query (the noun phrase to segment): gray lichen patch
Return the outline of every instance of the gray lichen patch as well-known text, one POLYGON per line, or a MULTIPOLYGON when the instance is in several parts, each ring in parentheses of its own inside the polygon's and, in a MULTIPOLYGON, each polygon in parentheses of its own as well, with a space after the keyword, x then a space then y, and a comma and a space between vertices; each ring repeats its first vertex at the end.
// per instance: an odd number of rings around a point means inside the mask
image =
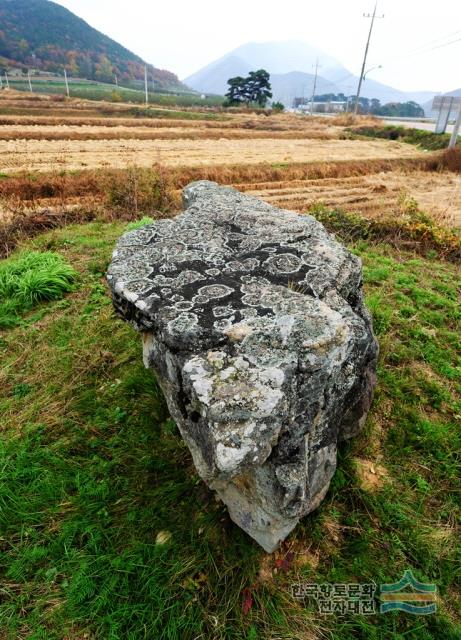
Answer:
POLYGON ((316 508, 325 495, 336 466, 337 440, 353 436, 362 426, 370 404, 375 378, 377 348, 369 315, 363 304, 361 262, 333 238, 314 218, 279 209, 228 188, 204 181, 190 184, 183 193, 186 210, 172 220, 163 220, 124 235, 115 249, 108 276, 116 311, 143 334, 145 364, 155 370, 172 414, 191 452, 199 474, 227 505, 232 519, 270 552, 307 513, 316 508))

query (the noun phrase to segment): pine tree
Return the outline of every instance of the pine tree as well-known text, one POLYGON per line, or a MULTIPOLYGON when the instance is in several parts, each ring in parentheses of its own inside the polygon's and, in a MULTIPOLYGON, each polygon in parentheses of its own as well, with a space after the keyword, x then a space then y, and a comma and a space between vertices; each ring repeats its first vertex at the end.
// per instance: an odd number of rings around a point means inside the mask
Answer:
POLYGON ((251 103, 256 103, 263 108, 268 100, 272 97, 269 73, 263 69, 256 71, 251 71, 246 79, 241 76, 233 77, 228 80, 229 89, 225 95, 227 99, 227 104, 237 104, 244 103, 248 105, 251 103))
POLYGON ((246 81, 247 95, 248 102, 256 102, 259 106, 264 107, 266 104, 268 99, 272 98, 271 85, 269 81, 270 77, 269 73, 263 69, 250 72, 249 76, 246 81))
POLYGON ((246 93, 245 91, 246 79, 240 76, 236 76, 228 80, 229 89, 225 95, 229 104, 237 104, 246 101, 246 93))

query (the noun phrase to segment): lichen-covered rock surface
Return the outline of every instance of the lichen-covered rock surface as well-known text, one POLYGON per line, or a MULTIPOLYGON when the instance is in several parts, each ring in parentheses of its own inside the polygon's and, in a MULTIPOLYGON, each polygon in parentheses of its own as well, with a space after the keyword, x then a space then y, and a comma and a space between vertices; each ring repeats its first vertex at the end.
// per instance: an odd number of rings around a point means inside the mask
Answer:
POLYGON ((368 313, 362 301, 362 275, 360 261, 330 235, 314 218, 275 208, 259 200, 203 180, 189 185, 183 192, 185 212, 170 220, 162 220, 125 234, 118 243, 107 275, 117 312, 142 333, 145 364, 156 372, 172 415, 189 447, 200 476, 225 502, 234 521, 268 551, 274 550, 304 516, 317 507, 324 497, 335 469, 338 441, 355 435, 363 425, 370 404, 375 378, 377 347, 368 313))

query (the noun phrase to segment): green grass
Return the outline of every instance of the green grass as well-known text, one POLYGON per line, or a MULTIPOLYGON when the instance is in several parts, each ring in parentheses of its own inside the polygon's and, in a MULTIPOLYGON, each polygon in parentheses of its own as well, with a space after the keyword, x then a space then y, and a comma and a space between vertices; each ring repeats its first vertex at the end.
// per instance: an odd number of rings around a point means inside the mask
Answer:
POLYGON ((138 229, 143 226, 150 224, 154 222, 154 218, 147 216, 143 216, 141 219, 128 223, 125 228, 126 231, 130 231, 138 229))
MULTIPOLYGON (((78 98, 93 100, 106 100, 120 102, 145 103, 145 97, 144 85, 137 88, 132 88, 91 81, 69 81, 70 96, 78 98)), ((220 96, 213 96, 202 99, 200 94, 168 92, 160 93, 149 91, 149 101, 154 104, 166 106, 221 106, 224 98, 220 96)), ((63 79, 37 80, 32 78, 33 93, 37 94, 66 95, 66 87, 63 79)), ((27 80, 16 80, 10 78, 9 82, 12 89, 29 92, 29 85, 27 80)))
POLYGON ((65 294, 73 289, 77 273, 59 254, 51 252, 26 251, 11 259, 0 262, 0 328, 6 328, 16 325, 20 320, 21 315, 30 310, 40 302, 46 300, 54 300, 62 298, 65 294))
POLYGON ((385 125, 387 126, 370 126, 354 127, 348 130, 351 134, 375 138, 382 138, 390 140, 397 140, 418 146, 423 150, 432 151, 446 149, 451 138, 451 134, 437 134, 433 132, 415 128, 409 128, 401 126, 385 125))
POLYGON ((351 247, 363 259, 368 304, 372 310, 381 348, 378 389, 364 433, 341 449, 339 465, 325 502, 296 528, 280 552, 269 556, 229 520, 226 512, 197 476, 188 451, 170 417, 153 374, 142 367, 140 339, 130 327, 114 317, 103 278, 114 243, 124 225, 95 223, 56 230, 27 243, 28 250, 57 252, 79 272, 80 287, 63 300, 44 303, 23 324, 1 334, 0 465, 0 637, 7 639, 57 639, 276 640, 336 639, 453 640, 461 638, 460 550, 461 344, 461 266, 358 240, 351 247), (362 616, 319 616, 311 602, 301 607, 290 595, 291 582, 395 582, 408 567, 421 580, 436 583, 440 593, 438 614, 419 618, 403 613, 362 616), (376 488, 366 486, 358 469, 365 459, 377 467, 376 488))

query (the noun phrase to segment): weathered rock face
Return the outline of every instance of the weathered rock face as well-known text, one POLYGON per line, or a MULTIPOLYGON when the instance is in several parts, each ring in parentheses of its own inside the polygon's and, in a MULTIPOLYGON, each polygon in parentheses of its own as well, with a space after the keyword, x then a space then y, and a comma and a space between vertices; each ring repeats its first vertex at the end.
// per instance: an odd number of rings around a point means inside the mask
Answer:
POLYGON ((279 209, 228 188, 204 181, 190 184, 184 191, 185 212, 173 219, 162 220, 125 234, 118 242, 108 274, 116 310, 142 334, 145 365, 155 370, 172 414, 189 448, 199 474, 227 505, 232 519, 268 551, 274 550, 304 516, 317 507, 325 495, 336 466, 337 442, 355 435, 363 425, 370 404, 375 378, 377 345, 362 298, 361 262, 333 238, 314 218, 279 209))

